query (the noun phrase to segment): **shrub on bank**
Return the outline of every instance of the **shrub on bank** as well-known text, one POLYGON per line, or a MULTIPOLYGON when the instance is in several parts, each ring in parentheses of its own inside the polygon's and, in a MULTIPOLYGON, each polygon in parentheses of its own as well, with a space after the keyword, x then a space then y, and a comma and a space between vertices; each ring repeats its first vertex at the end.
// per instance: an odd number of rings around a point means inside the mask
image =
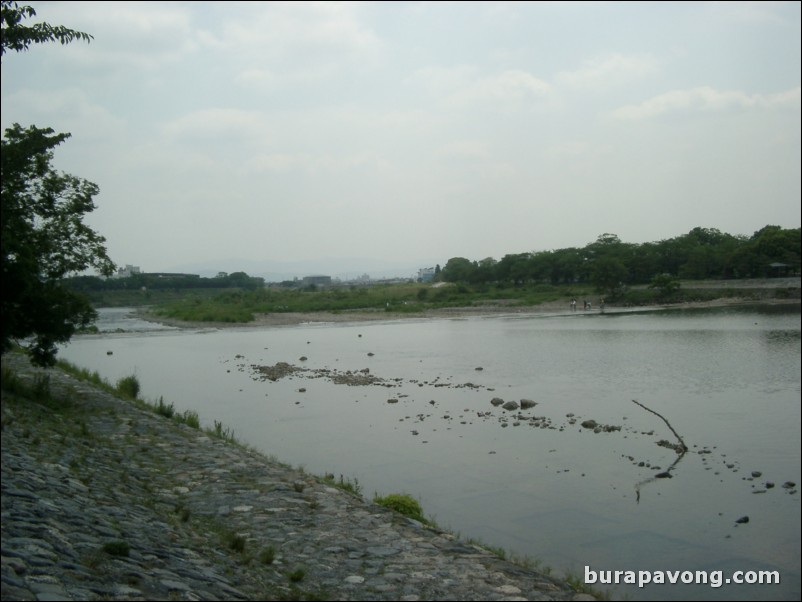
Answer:
POLYGON ((137 399, 140 391, 140 384, 135 374, 130 376, 124 377, 119 380, 116 385, 116 389, 119 394, 130 399, 137 399))
POLYGON ((383 507, 391 509, 403 515, 423 523, 428 522, 424 516, 420 503, 409 494, 391 494, 382 497, 378 496, 373 499, 375 503, 383 507))

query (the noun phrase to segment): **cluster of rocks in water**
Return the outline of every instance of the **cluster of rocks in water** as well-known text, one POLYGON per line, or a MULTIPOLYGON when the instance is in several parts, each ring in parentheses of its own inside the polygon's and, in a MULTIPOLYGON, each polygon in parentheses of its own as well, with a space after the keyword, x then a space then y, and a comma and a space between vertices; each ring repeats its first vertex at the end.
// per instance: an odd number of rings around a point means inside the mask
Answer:
POLYGON ((342 384, 354 386, 364 386, 377 385, 390 387, 398 385, 370 374, 369 367, 356 371, 339 371, 327 368, 313 369, 296 366, 283 362, 279 362, 273 366, 255 365, 250 366, 256 379, 274 381, 300 373, 307 378, 326 378, 337 384, 342 384))
POLYGON ((510 411, 519 409, 525 410, 530 409, 536 406, 538 402, 528 399, 521 399, 519 403, 512 400, 505 402, 502 398, 494 397, 490 403, 495 407, 501 406, 505 410, 510 411))
MULTIPOLYGON (((354 386, 379 386, 391 388, 401 386, 406 383, 415 384, 421 387, 428 385, 438 388, 444 387, 455 388, 481 389, 486 387, 469 382, 457 384, 446 382, 441 382, 437 379, 423 382, 413 379, 406 381, 400 378, 384 378, 373 375, 368 367, 355 370, 340 370, 328 368, 309 368, 293 365, 286 362, 279 362, 273 365, 265 365, 251 364, 250 369, 255 380, 268 380, 274 382, 286 377, 292 377, 299 375, 305 378, 316 379, 326 379, 335 384, 354 386)), ((302 356, 298 361, 307 361, 308 357, 302 356)))
MULTIPOLYGON (((620 431, 622 425, 598 424, 595 420, 589 419, 591 420, 586 420, 581 423, 582 428, 593 431, 595 433, 608 432, 606 433, 620 431)), ((576 420, 569 420, 569 424, 574 424, 576 420)))
MULTIPOLYGON (((597 434, 626 432, 650 437, 655 435, 655 430, 639 431, 617 424, 602 423, 594 419, 583 419, 574 413, 567 413, 562 424, 555 422, 550 416, 527 414, 540 403, 531 399, 507 400, 494 395, 489 402, 492 409, 476 410, 465 408, 462 414, 444 413, 441 418, 448 421, 458 418, 460 424, 471 424, 473 419, 496 420, 502 428, 526 425, 534 428, 554 430, 562 432, 573 426, 579 425, 579 431, 597 434), (503 410, 499 414, 492 410, 503 410)), ((458 384, 440 381, 439 377, 430 381, 406 380, 399 378, 383 378, 373 375, 368 368, 342 371, 328 368, 307 368, 280 362, 272 366, 250 365, 255 379, 275 381, 285 377, 324 378, 335 384, 358 386, 402 387, 405 383, 420 386, 478 389, 494 391, 493 387, 487 387, 469 382, 458 384)), ((718 477, 722 468, 714 468, 707 459, 714 451, 706 447, 693 446, 692 450, 687 450, 682 443, 661 439, 655 442, 657 446, 672 450, 680 457, 689 451, 699 455, 707 470, 712 471, 718 477)), ((653 479, 673 478, 676 461, 666 469, 648 460, 639 460, 630 455, 622 454, 622 457, 638 468, 645 468, 654 473, 653 479)), ((761 473, 754 470, 750 477, 742 477, 746 481, 752 482, 753 493, 765 493, 776 486, 774 482, 754 483, 761 473)), ((722 453, 722 465, 736 474, 739 470, 737 464, 730 461, 722 453)), ((386 403, 392 405, 397 404, 409 395, 401 394, 387 398, 386 403)), ((414 417, 415 423, 421 423, 432 417, 433 413, 417 413, 414 417)), ((791 495, 797 491, 795 482, 787 481, 781 487, 791 495)), ((414 428, 409 432, 415 437, 421 432, 414 428)), ((436 400, 429 400, 429 405, 437 406, 436 400)), ((307 357, 303 356, 298 361, 307 361, 307 357)), ((476 367, 475 371, 482 371, 483 367, 476 367)))

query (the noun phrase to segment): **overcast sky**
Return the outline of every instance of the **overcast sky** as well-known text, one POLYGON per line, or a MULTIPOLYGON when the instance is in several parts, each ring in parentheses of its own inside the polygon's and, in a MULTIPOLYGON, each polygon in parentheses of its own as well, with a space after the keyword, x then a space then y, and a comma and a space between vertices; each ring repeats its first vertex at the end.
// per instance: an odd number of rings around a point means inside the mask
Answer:
POLYGON ((92 34, 92 43, 38 45, 23 53, 7 53, 2 60, 2 128, 16 122, 73 134, 56 152, 56 167, 99 184, 101 192, 87 222, 106 237, 112 260, 154 272, 203 263, 234 271, 249 260, 292 262, 362 258, 422 267, 460 256, 473 259, 586 245, 605 232, 636 243, 668 239, 700 226, 748 236, 766 224, 800 227, 800 2, 577 3, 481 3, 20 2, 35 7, 39 19, 92 34))

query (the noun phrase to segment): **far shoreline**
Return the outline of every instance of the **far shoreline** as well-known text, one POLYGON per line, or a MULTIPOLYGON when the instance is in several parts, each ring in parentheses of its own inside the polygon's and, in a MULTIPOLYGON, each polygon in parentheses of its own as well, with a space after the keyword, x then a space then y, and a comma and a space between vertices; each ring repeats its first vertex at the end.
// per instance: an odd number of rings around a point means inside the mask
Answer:
POLYGON ((433 309, 422 312, 391 312, 380 310, 356 310, 308 312, 287 312, 258 314, 251 322, 208 322, 186 321, 160 316, 148 308, 138 308, 135 314, 142 320, 181 329, 211 328, 216 329, 250 329, 313 324, 378 322, 496 317, 513 316, 518 317, 550 315, 592 315, 604 313, 612 313, 709 308, 745 305, 800 305, 800 298, 783 299, 771 298, 760 299, 737 297, 722 297, 712 300, 637 306, 624 306, 607 304, 604 310, 595 305, 591 310, 571 309, 568 301, 555 301, 529 306, 482 306, 433 309))

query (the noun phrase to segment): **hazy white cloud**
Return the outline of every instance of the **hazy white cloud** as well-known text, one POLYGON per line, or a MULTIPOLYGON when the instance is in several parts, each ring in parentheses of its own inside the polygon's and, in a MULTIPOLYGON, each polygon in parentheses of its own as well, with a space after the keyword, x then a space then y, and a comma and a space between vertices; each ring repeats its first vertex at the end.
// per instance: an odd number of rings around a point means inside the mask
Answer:
POLYGON ((451 142, 444 145, 437 149, 436 154, 441 157, 446 158, 468 158, 485 159, 489 157, 490 153, 486 146, 483 142, 475 140, 464 140, 451 142))
POLYGON ((773 1, 766 0, 762 1, 754 1, 724 2, 716 3, 718 8, 723 9, 726 18, 736 21, 759 25, 767 24, 772 25, 787 26, 788 22, 784 19, 782 15, 778 10, 783 8, 789 2, 773 1))
POLYGON ((548 149, 549 154, 560 156, 579 156, 589 154, 593 149, 593 145, 586 141, 566 141, 560 142, 548 149))
POLYGON ((131 69, 156 70, 177 62, 189 54, 193 54, 201 48, 208 37, 193 27, 191 7, 182 4, 143 2, 56 2, 39 11, 39 17, 54 23, 68 23, 71 28, 90 33, 94 39, 90 44, 76 43, 71 46, 69 54, 54 52, 50 54, 62 62, 79 61, 94 65, 112 66, 118 69, 131 69))
POLYGON ((259 88, 272 88, 276 87, 280 80, 275 73, 268 69, 262 68, 248 68, 241 72, 235 77, 234 81, 246 87, 259 88))
POLYGON ((3 110, 9 114, 26 113, 30 116, 26 123, 45 124, 58 130, 78 133, 82 140, 106 140, 110 137, 123 137, 126 129, 126 120, 113 114, 110 109, 90 99, 86 91, 76 87, 65 87, 46 94, 27 88, 4 97, 3 102, 3 110), (54 122, 51 115, 58 115, 58 119, 54 122))
POLYGON ((263 114, 259 112, 225 108, 216 108, 195 111, 172 121, 164 126, 164 131, 168 137, 177 140, 195 143, 199 141, 207 141, 213 143, 234 139, 244 142, 259 141, 263 143, 271 136, 271 126, 263 114))
POLYGON ((678 111, 718 111, 737 108, 744 109, 756 108, 765 109, 783 108, 800 109, 800 85, 790 90, 774 94, 749 94, 739 91, 720 91, 710 87, 701 87, 684 90, 675 90, 656 96, 636 105, 628 105, 615 110, 613 114, 616 118, 624 120, 638 120, 652 118, 666 113, 678 111))
POLYGON ((548 96, 552 89, 551 85, 525 71, 517 69, 513 69, 491 76, 482 78, 477 80, 455 94, 451 100, 458 104, 477 102, 490 102, 517 103, 531 101, 538 101, 548 96))
POLYGON ((420 84, 432 94, 440 104, 455 108, 469 108, 473 106, 500 103, 506 105, 524 105, 532 103, 541 104, 548 98, 552 91, 552 86, 547 82, 523 70, 517 69, 509 69, 488 75, 479 75, 474 67, 457 66, 452 68, 428 67, 417 71, 409 80, 414 84, 420 84))
POLYGON ((246 165, 246 170, 250 172, 288 172, 299 168, 309 163, 312 158, 308 155, 302 154, 280 153, 269 153, 267 154, 260 154, 249 159, 246 165))
POLYGON ((235 17, 226 17, 222 38, 228 53, 236 54, 251 76, 280 71, 285 77, 296 80, 314 80, 333 77, 345 71, 373 67, 379 59, 382 46, 380 39, 359 17, 360 4, 318 2, 289 2, 285 3, 254 3, 250 11, 235 17))
POLYGON ((575 70, 560 72, 557 76, 557 81, 562 85, 583 89, 602 88, 624 84, 636 79, 655 73, 659 62, 651 55, 635 55, 627 56, 617 53, 586 60, 581 67, 575 70))
POLYGON ((319 2, 282 2, 266 4, 254 4, 252 13, 228 14, 224 31, 229 42, 234 45, 256 47, 282 54, 289 54, 299 49, 314 47, 328 52, 334 50, 353 52, 375 51, 380 45, 377 37, 370 28, 359 20, 359 4, 319 2))
POLYGON ((113 259, 155 271, 237 255, 256 261, 371 256, 377 261, 441 263, 458 254, 475 259, 531 250, 580 246, 609 231, 631 242, 658 240, 703 226, 746 235, 768 223, 798 228, 800 219, 800 77, 802 56, 800 3, 666 3, 657 9, 634 3, 576 3, 88 2, 32 2, 42 20, 93 34, 93 43, 39 45, 24 54, 4 54, 1 72, 3 128, 17 121, 74 133, 57 151, 58 168, 99 183, 98 209, 88 219, 107 239, 113 259))

